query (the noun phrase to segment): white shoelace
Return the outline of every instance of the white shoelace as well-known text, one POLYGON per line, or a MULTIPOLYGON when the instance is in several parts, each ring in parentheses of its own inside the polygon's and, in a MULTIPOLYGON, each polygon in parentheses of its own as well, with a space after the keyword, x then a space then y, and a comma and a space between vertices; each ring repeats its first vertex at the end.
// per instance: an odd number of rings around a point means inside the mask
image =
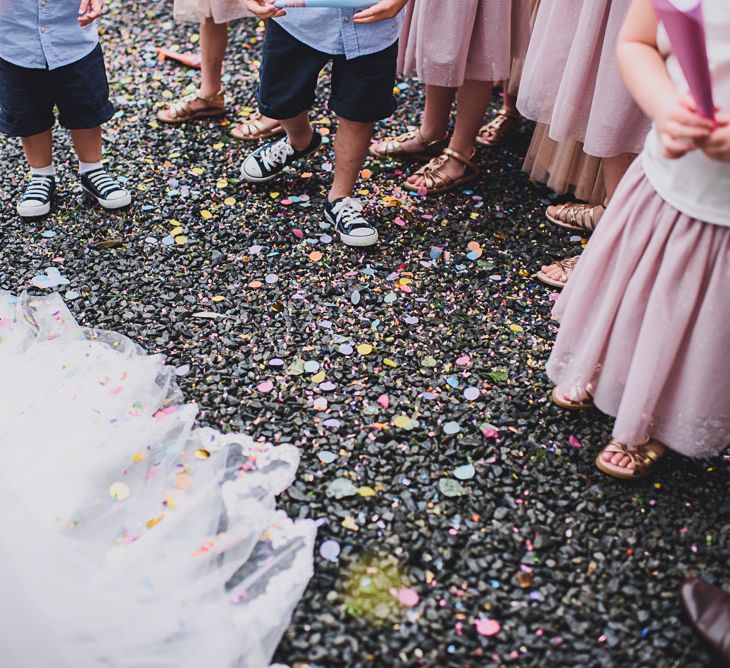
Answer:
POLYGON ((21 198, 21 201, 34 200, 44 202, 49 199, 53 181, 51 177, 43 176, 33 176, 21 198))
POLYGON ((332 209, 338 221, 349 230, 354 226, 361 227, 371 227, 369 223, 362 217, 363 206, 359 200, 350 197, 346 197, 336 204, 332 209))
POLYGON ((271 169, 272 166, 277 166, 286 162, 287 158, 294 154, 294 150, 287 140, 281 140, 262 149, 258 156, 265 169, 271 169))
POLYGON ((92 184, 100 193, 105 199, 117 193, 122 193, 123 189, 118 182, 105 171, 98 171, 89 175, 89 179, 92 184))

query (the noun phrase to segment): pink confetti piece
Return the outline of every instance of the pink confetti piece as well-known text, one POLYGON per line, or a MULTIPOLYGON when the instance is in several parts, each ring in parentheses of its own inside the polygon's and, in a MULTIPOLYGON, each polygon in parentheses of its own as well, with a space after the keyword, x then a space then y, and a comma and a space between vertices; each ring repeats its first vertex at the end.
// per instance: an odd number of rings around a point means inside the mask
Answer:
POLYGON ((489 637, 496 635, 501 631, 501 625, 495 620, 481 618, 475 622, 477 632, 481 635, 489 637))
POLYGON ((272 391, 274 387, 274 386, 273 382, 269 381, 264 381, 257 386, 257 390, 262 393, 268 393, 272 391))

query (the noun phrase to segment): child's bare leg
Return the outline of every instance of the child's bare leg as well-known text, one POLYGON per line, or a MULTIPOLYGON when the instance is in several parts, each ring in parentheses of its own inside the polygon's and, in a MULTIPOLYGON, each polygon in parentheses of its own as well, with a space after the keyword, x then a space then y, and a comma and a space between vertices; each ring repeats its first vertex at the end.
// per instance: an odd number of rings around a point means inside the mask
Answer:
POLYGON ((52 130, 50 129, 44 132, 23 138, 21 140, 24 152, 31 168, 36 169, 46 168, 52 164, 52 130))
POLYGON ((102 158, 102 134, 101 127, 87 129, 79 129, 71 130, 72 140, 80 163, 92 164, 100 166, 102 158))

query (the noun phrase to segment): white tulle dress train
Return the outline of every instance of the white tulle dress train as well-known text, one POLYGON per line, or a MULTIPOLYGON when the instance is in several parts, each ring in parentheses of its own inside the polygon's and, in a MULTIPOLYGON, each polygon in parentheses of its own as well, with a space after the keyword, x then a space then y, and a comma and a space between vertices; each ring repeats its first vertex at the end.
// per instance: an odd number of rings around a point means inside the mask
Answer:
POLYGON ((312 554, 316 528, 312 520, 293 521, 276 509, 275 496, 291 484, 300 459, 296 447, 259 444, 247 437, 194 427, 195 406, 183 404, 171 370, 160 356, 148 355, 122 335, 79 327, 58 295, 37 298, 0 293, 0 593, 0 665, 16 668, 114 667, 155 668, 260 668, 268 664, 312 573, 312 554))

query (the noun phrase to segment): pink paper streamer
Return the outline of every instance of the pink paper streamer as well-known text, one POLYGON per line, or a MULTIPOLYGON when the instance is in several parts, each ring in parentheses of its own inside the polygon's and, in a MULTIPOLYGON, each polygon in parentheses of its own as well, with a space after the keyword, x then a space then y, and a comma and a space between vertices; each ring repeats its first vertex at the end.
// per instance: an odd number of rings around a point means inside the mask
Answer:
POLYGON ((701 0, 697 0, 695 6, 680 10, 671 0, 652 0, 657 16, 664 26, 670 39, 673 51, 682 69, 699 112, 702 116, 714 120, 715 116, 715 105, 713 100, 712 83, 708 59, 701 0))

